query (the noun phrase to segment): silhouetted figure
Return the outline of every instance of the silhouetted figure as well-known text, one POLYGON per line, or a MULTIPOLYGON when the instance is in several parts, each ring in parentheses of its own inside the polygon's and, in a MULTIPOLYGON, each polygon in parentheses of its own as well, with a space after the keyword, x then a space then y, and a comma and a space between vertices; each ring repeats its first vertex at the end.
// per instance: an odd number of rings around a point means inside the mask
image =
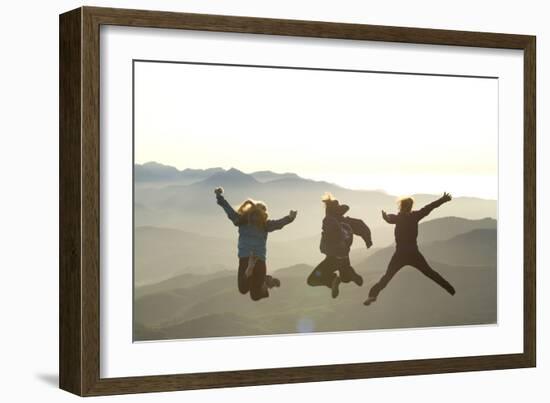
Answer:
POLYGON ((222 207, 233 224, 238 227, 238 255, 239 259, 238 274, 238 289, 243 294, 249 293, 252 300, 256 301, 269 296, 269 289, 280 286, 280 281, 266 274, 266 246, 268 233, 277 230, 294 221, 298 212, 291 210, 287 216, 277 220, 268 220, 267 206, 262 202, 249 199, 243 202, 236 212, 223 196, 223 188, 215 188, 215 193, 218 205, 222 207))
POLYGON ((311 286, 325 286, 331 288, 332 297, 335 298, 339 295, 339 286, 341 282, 347 283, 353 281, 360 287, 363 283, 363 279, 353 268, 350 263, 349 254, 353 239, 354 234, 362 237, 368 249, 372 246, 371 233, 369 227, 361 220, 343 215, 349 210, 349 206, 339 204, 338 200, 333 199, 332 195, 326 195, 323 199, 325 206, 325 217, 322 224, 322 233, 320 247, 321 253, 326 255, 325 259, 311 272, 307 279, 307 284, 311 286), (336 274, 337 270, 340 275, 336 274))
POLYGON ((431 211, 452 199, 451 194, 445 193, 441 198, 427 205, 419 210, 412 211, 413 204, 414 202, 412 198, 405 198, 400 201, 399 214, 387 214, 382 210, 383 219, 390 224, 395 224, 395 235, 396 249, 390 261, 386 272, 380 280, 370 290, 368 299, 363 303, 368 306, 376 300, 380 292, 384 289, 399 270, 403 267, 407 265, 413 266, 442 287, 451 295, 455 295, 455 290, 453 286, 438 273, 430 267, 424 257, 420 252, 417 245, 418 227, 418 222, 425 217, 430 214, 431 211))

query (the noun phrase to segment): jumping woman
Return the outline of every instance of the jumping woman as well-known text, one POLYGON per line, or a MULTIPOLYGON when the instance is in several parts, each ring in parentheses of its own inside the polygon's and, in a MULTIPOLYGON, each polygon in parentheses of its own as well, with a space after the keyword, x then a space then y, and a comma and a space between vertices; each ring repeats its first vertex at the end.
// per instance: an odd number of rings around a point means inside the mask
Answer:
POLYGON ((451 194, 445 193, 442 197, 420 209, 421 210, 412 211, 414 200, 410 197, 399 200, 399 214, 388 214, 382 210, 382 217, 387 223, 395 225, 394 235, 395 234, 396 249, 390 261, 386 272, 380 280, 370 290, 368 298, 363 305, 369 305, 375 302, 380 292, 384 289, 399 270, 403 267, 407 265, 413 266, 442 287, 451 295, 455 295, 455 290, 453 286, 438 273, 430 267, 424 257, 420 252, 417 245, 418 227, 418 222, 425 217, 430 214, 431 211, 452 199, 451 194))
POLYGON ((347 283, 352 281, 361 287, 364 279, 355 271, 350 262, 349 255, 354 235, 358 235, 363 238, 367 248, 372 246, 371 232, 367 225, 360 219, 344 216, 349 209, 347 205, 341 204, 330 194, 325 194, 322 199, 325 206, 325 216, 322 223, 322 230, 320 250, 326 257, 311 273, 307 279, 307 285, 312 286, 325 286, 331 289, 331 294, 334 299, 339 295, 339 286, 342 282, 347 283))
POLYGON ((223 209, 232 223, 238 227, 238 256, 239 260, 238 273, 238 289, 243 294, 249 293, 251 299, 256 301, 269 296, 269 289, 280 286, 280 281, 266 274, 266 245, 268 233, 277 230, 294 221, 297 215, 296 211, 291 210, 287 216, 277 220, 268 220, 267 206, 262 202, 249 199, 243 202, 236 212, 223 196, 223 190, 220 186, 215 191, 217 202, 223 209))

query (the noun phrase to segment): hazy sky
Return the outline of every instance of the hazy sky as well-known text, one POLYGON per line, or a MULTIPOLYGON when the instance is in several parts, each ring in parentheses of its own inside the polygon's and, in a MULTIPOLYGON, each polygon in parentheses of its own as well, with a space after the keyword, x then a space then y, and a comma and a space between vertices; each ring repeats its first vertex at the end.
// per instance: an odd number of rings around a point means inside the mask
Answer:
POLYGON ((498 118, 498 80, 487 79, 253 68, 137 62, 135 66, 135 163, 155 161, 180 168, 234 167, 245 172, 264 170, 299 173, 303 177, 334 182, 346 187, 358 189, 382 189, 397 195, 423 192, 436 193, 448 191, 456 194, 497 198, 498 118))

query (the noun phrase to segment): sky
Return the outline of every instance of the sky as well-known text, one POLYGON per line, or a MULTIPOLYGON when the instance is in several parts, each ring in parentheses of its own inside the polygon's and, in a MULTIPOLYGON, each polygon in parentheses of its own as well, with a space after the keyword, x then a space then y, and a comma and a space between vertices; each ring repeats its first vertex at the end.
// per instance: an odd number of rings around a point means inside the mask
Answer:
POLYGON ((328 181, 351 189, 375 189, 398 195, 450 192, 458 196, 496 198, 498 189, 498 79, 493 79, 342 72, 135 62, 135 163, 154 161, 179 168, 233 167, 248 173, 261 170, 296 173, 305 178, 328 181))

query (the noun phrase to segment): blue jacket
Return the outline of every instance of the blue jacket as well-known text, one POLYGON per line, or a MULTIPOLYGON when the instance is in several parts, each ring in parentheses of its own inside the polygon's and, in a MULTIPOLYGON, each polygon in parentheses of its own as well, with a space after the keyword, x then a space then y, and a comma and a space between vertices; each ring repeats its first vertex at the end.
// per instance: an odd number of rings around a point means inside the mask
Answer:
POLYGON ((217 202, 223 209, 229 218, 238 229, 239 236, 238 241, 238 258, 249 257, 252 253, 257 257, 266 261, 266 245, 268 233, 277 230, 281 229, 286 225, 294 221, 289 215, 277 220, 267 220, 265 230, 253 224, 240 224, 238 214, 222 195, 216 195, 217 202))

